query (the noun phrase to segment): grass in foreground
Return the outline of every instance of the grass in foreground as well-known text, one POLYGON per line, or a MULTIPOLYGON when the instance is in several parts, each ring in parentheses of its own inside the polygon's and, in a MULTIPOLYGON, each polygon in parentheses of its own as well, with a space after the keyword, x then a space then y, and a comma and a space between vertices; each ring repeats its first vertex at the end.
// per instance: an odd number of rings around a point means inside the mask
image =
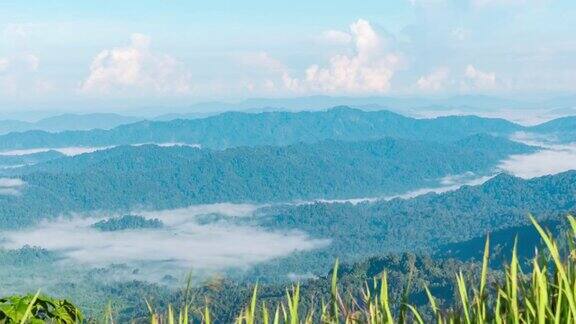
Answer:
MULTIPOLYGON (((258 284, 254 287, 252 298, 236 318, 237 324, 324 323, 426 323, 430 322, 445 323, 576 323, 576 248, 574 242, 576 235, 576 218, 568 216, 571 232, 566 238, 566 251, 562 251, 550 233, 545 230, 530 216, 531 220, 541 237, 545 248, 531 261, 530 273, 523 273, 514 247, 510 263, 503 269, 504 277, 493 285, 488 285, 489 263, 489 239, 486 243, 480 277, 473 282, 460 273, 455 274, 455 287, 458 295, 457 302, 446 308, 440 306, 427 288, 428 309, 418 308, 408 301, 410 283, 406 287, 402 300, 390 300, 388 293, 388 280, 386 272, 363 287, 358 287, 356 295, 343 296, 337 287, 338 263, 336 263, 332 276, 330 297, 316 309, 303 309, 300 297, 300 285, 287 289, 284 300, 276 305, 268 305, 258 299, 258 284)), ((57 323, 77 323, 83 321, 80 312, 64 303, 72 316, 48 317, 43 309, 35 307, 38 299, 38 295, 32 297, 26 296, 20 301, 14 298, 0 299, 0 323, 31 323, 49 321, 57 323), (12 304, 18 304, 20 317, 11 318, 6 300, 12 300, 12 304)), ((153 324, 216 323, 208 303, 199 309, 185 301, 180 307, 168 306, 167 310, 159 311, 147 302, 150 317, 144 321, 153 324)), ((116 323, 110 310, 100 322, 116 323)))

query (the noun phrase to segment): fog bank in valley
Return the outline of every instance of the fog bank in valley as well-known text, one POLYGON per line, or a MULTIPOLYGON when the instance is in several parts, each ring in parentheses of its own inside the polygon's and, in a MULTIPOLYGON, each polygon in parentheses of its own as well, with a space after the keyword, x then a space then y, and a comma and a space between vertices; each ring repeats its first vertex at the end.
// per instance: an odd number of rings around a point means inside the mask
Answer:
POLYGON ((79 265, 96 266, 104 266, 114 264, 144 265, 156 271, 160 267, 185 271, 215 271, 233 267, 247 267, 273 258, 285 256, 293 252, 319 248, 330 244, 328 240, 311 239, 305 233, 293 232, 267 231, 256 227, 235 225, 225 218, 230 217, 251 217, 259 206, 244 204, 216 204, 196 206, 182 209, 151 212, 133 212, 148 218, 157 218, 165 225, 161 228, 103 232, 90 226, 104 217, 102 216, 77 216, 70 218, 61 218, 55 221, 41 223, 33 228, 23 230, 0 233, 2 248, 16 249, 26 245, 37 246, 61 253, 64 258, 62 262, 72 262, 79 265))
POLYGON ((553 138, 548 138, 536 137, 530 134, 521 132, 514 135, 512 139, 525 144, 541 147, 542 149, 534 153, 526 154, 513 155, 503 161, 497 166, 504 171, 516 176, 527 179, 542 176, 555 174, 576 169, 576 143, 562 144, 555 144, 553 138))

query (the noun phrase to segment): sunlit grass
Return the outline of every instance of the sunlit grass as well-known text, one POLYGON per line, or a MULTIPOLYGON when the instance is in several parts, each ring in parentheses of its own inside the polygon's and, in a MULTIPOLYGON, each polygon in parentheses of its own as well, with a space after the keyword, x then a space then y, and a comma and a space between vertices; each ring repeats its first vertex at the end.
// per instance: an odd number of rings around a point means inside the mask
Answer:
MULTIPOLYGON (((237 324, 270 323, 368 323, 372 324, 387 323, 423 323, 432 321, 439 323, 576 323, 576 251, 574 243, 576 232, 576 221, 572 216, 568 216, 572 234, 567 239, 568 253, 561 253, 556 240, 531 217, 529 218, 539 233, 543 243, 543 251, 539 251, 532 261, 529 274, 523 274, 518 257, 515 243, 510 261, 503 270, 505 276, 492 286, 488 286, 490 244, 487 238, 484 252, 480 277, 473 281, 466 277, 460 272, 455 274, 455 289, 458 297, 456 303, 445 308, 441 308, 429 289, 425 288, 428 299, 427 310, 409 303, 409 286, 401 300, 390 300, 388 292, 388 279, 386 271, 378 278, 362 287, 357 287, 361 297, 343 296, 338 289, 338 262, 336 262, 332 276, 330 300, 323 302, 321 307, 304 311, 300 310, 300 285, 297 284, 287 290, 284 300, 276 305, 268 305, 258 299, 258 285, 255 286, 250 300, 236 319, 237 324)), ((203 310, 199 316, 188 316, 189 308, 187 304, 176 313, 171 306, 164 314, 151 310, 150 319, 151 323, 187 323, 191 321, 198 323, 212 323, 214 319, 208 305, 204 306, 203 310)))
MULTIPOLYGON (((461 272, 455 274, 454 286, 457 297, 452 305, 442 308, 429 289, 425 287, 429 305, 418 307, 410 303, 410 279, 400 300, 391 300, 388 291, 388 277, 386 271, 362 287, 357 287, 356 294, 347 293, 345 297, 338 289, 338 261, 333 268, 329 299, 321 302, 317 309, 302 308, 300 285, 296 284, 286 290, 284 299, 273 305, 259 300, 259 285, 255 285, 250 299, 234 321, 238 324, 357 323, 452 323, 456 324, 489 323, 576 323, 576 248, 574 242, 576 235, 576 218, 568 216, 571 232, 564 238, 567 249, 560 249, 557 241, 530 216, 531 221, 540 235, 543 245, 542 251, 537 251, 526 274, 521 268, 515 242, 510 261, 502 270, 501 279, 489 284, 488 277, 493 270, 489 267, 490 239, 486 240, 480 276, 475 279, 468 278, 461 272)), ((192 305, 188 292, 192 290, 189 279, 183 297, 183 302, 175 307, 171 305, 161 311, 146 300, 149 316, 146 321, 152 324, 220 323, 211 310, 207 298, 205 305, 192 305)), ((31 305, 38 302, 36 295, 27 307, 17 306, 22 309, 17 321, 6 320, 5 308, 7 304, 0 304, 0 323, 31 323, 35 314, 31 305)), ((100 322, 116 323, 110 306, 100 322)), ((55 323, 74 323, 60 320, 55 323)))

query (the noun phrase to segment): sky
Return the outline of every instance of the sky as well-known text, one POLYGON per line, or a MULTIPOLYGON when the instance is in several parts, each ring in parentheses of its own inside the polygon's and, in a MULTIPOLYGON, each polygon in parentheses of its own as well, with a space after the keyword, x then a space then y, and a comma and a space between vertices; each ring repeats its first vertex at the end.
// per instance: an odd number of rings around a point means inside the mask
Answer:
POLYGON ((73 107, 77 110, 119 106, 182 105, 205 101, 232 101, 258 97, 294 97, 316 95, 347 96, 441 96, 480 94, 514 97, 541 95, 559 96, 576 93, 576 2, 569 0, 424 0, 307 1, 297 0, 283 2, 256 0, 234 1, 182 1, 178 0, 102 1, 1 0, 0 5, 0 110, 34 109, 50 107, 73 107))

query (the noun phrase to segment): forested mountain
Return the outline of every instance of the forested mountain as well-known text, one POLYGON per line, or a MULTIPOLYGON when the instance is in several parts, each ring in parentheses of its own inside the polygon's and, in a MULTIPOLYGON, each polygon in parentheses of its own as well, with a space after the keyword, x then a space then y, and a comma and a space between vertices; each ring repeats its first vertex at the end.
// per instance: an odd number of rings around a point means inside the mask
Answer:
POLYGON ((328 139, 343 140, 370 140, 388 137, 404 138, 413 140, 452 141, 480 133, 499 135, 506 135, 523 128, 502 119, 493 119, 470 116, 454 116, 431 119, 414 119, 387 111, 378 111, 370 112, 344 107, 338 107, 327 111, 313 112, 269 112, 254 114, 235 112, 229 112, 201 119, 185 120, 180 119, 164 122, 144 121, 132 124, 120 126, 111 130, 71 131, 56 133, 37 131, 7 134, 0 137, 0 150, 46 147, 87 146, 109 146, 127 144, 175 142, 179 143, 198 144, 204 147, 218 149, 241 146, 268 145, 286 145, 301 142, 311 143, 328 139))
POLYGON ((565 117, 556 119, 530 128, 530 131, 541 134, 549 135, 547 136, 551 138, 549 139, 564 142, 576 142, 576 117, 572 116, 570 117, 565 117))
MULTIPOLYGON (((515 242, 518 257, 521 262, 531 260, 536 254, 537 248, 542 247, 543 243, 540 236, 535 227, 531 224, 527 224, 490 231, 487 236, 482 236, 459 242, 451 243, 437 247, 434 257, 439 258, 454 258, 460 260, 467 261, 472 260, 481 261, 482 259, 486 241, 489 237, 490 249, 490 256, 494 266, 504 266, 510 261, 515 242)), ((553 217, 545 221, 539 222, 542 226, 551 232, 553 236, 561 239, 568 234, 569 225, 564 217, 553 217)))
MULTIPOLYGON (((458 190, 441 194, 432 193, 412 199, 405 200, 399 199, 354 205, 350 204, 318 204, 297 206, 272 207, 256 220, 248 220, 270 229, 285 229, 301 230, 319 238, 330 238, 332 242, 326 251, 314 251, 300 254, 259 269, 261 274, 271 274, 280 271, 296 271, 300 269, 290 269, 291 265, 310 267, 317 265, 328 266, 330 260, 338 256, 344 259, 356 259, 381 253, 426 250, 438 248, 447 244, 483 237, 486 233, 529 224, 528 214, 532 213, 541 221, 558 219, 570 212, 576 210, 576 170, 561 174, 526 180, 502 174, 479 186, 465 186, 458 190), (314 258, 314 262, 306 261, 314 258)), ((469 250, 470 255, 480 252, 469 250)), ((510 234, 510 240, 514 240, 514 235, 510 234)))
POLYGON ((498 161, 512 154, 531 152, 535 148, 487 135, 476 135, 456 142, 441 144, 437 143, 386 138, 378 141, 359 142, 325 141, 314 144, 303 143, 282 147, 265 146, 236 148, 218 151, 181 146, 173 147, 161 147, 153 145, 127 146, 55 160, 13 171, 26 183, 20 195, 0 196, 0 223, 3 227, 29 223, 41 215, 53 215, 73 211, 100 210, 128 210, 136 207, 162 209, 217 202, 254 202, 263 203, 315 199, 349 198, 394 195, 426 186, 438 186, 442 177, 472 172, 478 175, 491 174, 498 161))

